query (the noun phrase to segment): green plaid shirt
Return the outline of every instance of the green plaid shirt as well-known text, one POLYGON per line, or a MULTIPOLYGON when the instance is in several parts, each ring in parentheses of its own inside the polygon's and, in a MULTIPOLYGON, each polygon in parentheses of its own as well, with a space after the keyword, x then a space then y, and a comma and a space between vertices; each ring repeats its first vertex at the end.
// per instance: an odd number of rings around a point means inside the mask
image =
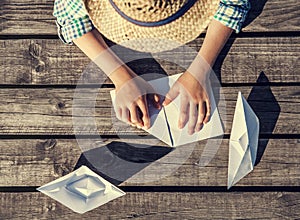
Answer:
MULTIPOLYGON (((71 44, 74 39, 78 38, 94 29, 95 28, 91 21, 87 12, 84 4, 82 0, 55 0, 54 7, 54 12, 53 14, 57 19, 56 23, 58 28, 58 34, 60 38, 63 42, 67 44, 71 44)), ((221 0, 217 11, 214 18, 226 26, 233 29, 237 34, 241 29, 243 23, 250 8, 249 0, 221 0)))

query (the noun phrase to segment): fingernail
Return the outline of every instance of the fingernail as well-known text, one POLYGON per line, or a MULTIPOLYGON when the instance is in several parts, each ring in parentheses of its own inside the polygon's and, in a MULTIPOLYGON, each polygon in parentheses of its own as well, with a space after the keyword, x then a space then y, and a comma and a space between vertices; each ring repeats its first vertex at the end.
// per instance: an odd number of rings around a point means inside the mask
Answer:
POLYGON ((155 94, 154 99, 156 102, 159 102, 159 97, 160 96, 156 95, 155 94))
POLYGON ((148 123, 142 127, 145 129, 149 129, 150 125, 148 123))
POLYGON ((200 124, 200 125, 196 127, 197 132, 198 132, 202 129, 203 125, 204 124, 200 124))

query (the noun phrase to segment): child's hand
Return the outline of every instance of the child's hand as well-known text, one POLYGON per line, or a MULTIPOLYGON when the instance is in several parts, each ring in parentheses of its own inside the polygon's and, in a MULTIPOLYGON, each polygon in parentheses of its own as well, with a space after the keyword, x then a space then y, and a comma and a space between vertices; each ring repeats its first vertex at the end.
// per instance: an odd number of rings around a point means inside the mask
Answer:
POLYGON ((117 118, 121 120, 134 126, 140 127, 144 127, 146 129, 150 128, 150 117, 148 109, 148 105, 152 105, 156 108, 160 108, 159 100, 159 96, 155 92, 152 86, 139 76, 135 76, 123 81, 122 83, 116 84, 116 91, 115 110, 117 118))
POLYGON ((163 103, 164 106, 167 105, 175 99, 180 94, 180 114, 178 124, 178 126, 181 130, 188 122, 188 130, 189 134, 200 131, 203 125, 209 121, 210 117, 210 102, 206 87, 211 85, 207 81, 208 76, 204 75, 201 81, 196 80, 192 74, 187 71, 179 77, 167 94, 165 99, 163 103))

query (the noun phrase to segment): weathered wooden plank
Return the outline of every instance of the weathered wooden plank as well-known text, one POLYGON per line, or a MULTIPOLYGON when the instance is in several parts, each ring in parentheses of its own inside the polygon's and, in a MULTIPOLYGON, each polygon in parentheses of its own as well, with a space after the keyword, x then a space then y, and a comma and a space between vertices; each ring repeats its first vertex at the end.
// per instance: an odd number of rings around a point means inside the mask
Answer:
POLYGON ((54 15, 52 15, 53 11, 54 0, 40 0, 36 1, 26 0, 3 0, 1 6, 1 27, 0 31, 1 35, 5 34, 14 35, 22 35, 27 34, 31 35, 34 34, 38 35, 53 34, 57 34, 54 15))
MULTIPOLYGON (((110 89, 105 88, 99 90, 90 88, 80 90, 80 97, 76 99, 83 101, 73 105, 74 89, 60 89, 37 88, 33 89, 0 89, 0 106, 1 134, 63 134, 70 135, 74 134, 72 118, 78 120, 89 115, 94 118, 98 129, 97 133, 104 134, 145 134, 144 132, 122 126, 123 123, 116 124, 112 122, 112 112, 111 101, 109 93, 110 89), (92 107, 88 107, 93 100, 93 94, 97 94, 97 99, 95 105, 95 109, 92 107), (74 111, 74 115, 72 117, 72 111, 74 111), (76 113, 79 109, 80 113, 76 113)), ((225 133, 230 132, 238 90, 247 98, 249 96, 249 102, 258 116, 261 122, 260 134, 299 134, 299 126, 294 126, 299 123, 299 86, 270 87, 266 86, 256 86, 252 87, 247 87, 226 87, 222 89, 226 102, 226 113, 222 109, 220 114, 224 116, 223 120, 226 126, 225 133)), ((76 133, 79 134, 94 134, 93 125, 85 118, 80 123, 76 133)))
MULTIPOLYGON (((86 83, 99 83, 103 81, 97 74, 87 74, 87 70, 90 63, 89 59, 75 46, 64 45, 57 40, 1 40, 0 69, 0 84, 76 84, 84 71, 86 75, 85 79, 86 83)), ((300 37, 286 37, 284 38, 245 38, 231 39, 226 45, 215 65, 215 71, 223 83, 255 83, 260 73, 263 72, 268 78, 270 82, 300 82, 299 63, 300 37)), ((183 69, 173 63, 162 60, 149 60, 151 59, 138 60, 142 57, 149 57, 149 54, 144 54, 127 50, 125 51, 116 47, 117 52, 121 58, 135 60, 135 61, 128 64, 139 74, 152 73, 160 73, 165 71, 169 74, 175 74, 183 71, 183 69)), ((182 61, 182 56, 186 61, 186 65, 190 63, 193 57, 179 53, 173 53, 170 55, 165 55, 172 61, 178 59, 182 61)), ((197 51, 202 43, 202 39, 198 39, 189 44, 191 51, 197 51)))
POLYGON ((251 5, 251 9, 249 13, 244 25, 247 26, 242 30, 245 32, 250 32, 250 31, 254 32, 258 31, 262 32, 269 31, 281 32, 282 31, 300 31, 299 14, 300 8, 299 4, 295 1, 287 1, 283 2, 279 0, 250 0, 251 5))
POLYGON ((266 192, 254 193, 256 192, 216 193, 212 192, 206 193, 159 193, 153 192, 137 193, 133 192, 127 194, 100 207, 84 214, 80 215, 74 212, 48 197, 39 193, 0 193, 1 197, 0 215, 1 219, 84 219, 88 218, 91 219, 158 219, 297 219, 300 214, 299 210, 300 193, 282 192, 266 192))
MULTIPOLYGON (((227 186, 228 151, 229 139, 218 142, 201 141, 195 145, 189 145, 173 151, 161 143, 157 143, 150 139, 139 140, 122 138, 121 140, 114 138, 100 140, 95 138, 90 141, 94 148, 83 156, 80 147, 82 142, 77 143, 75 139, 32 139, 0 140, 0 186, 36 186, 45 184, 70 172, 83 164, 88 165, 104 177, 116 184, 136 186, 146 185, 155 186, 227 186), (204 146, 211 150, 211 160, 207 166, 199 166, 195 165, 203 155, 204 146), (139 143, 144 145, 135 145, 139 143)), ((260 139, 256 166, 253 172, 239 182, 236 186, 299 186, 300 182, 300 145, 299 139, 260 139)))
MULTIPOLYGON (((55 18, 52 14, 53 10, 53 0, 40 0, 36 1, 24 0, 4 0, 1 6, 2 18, 1 30, 0 34, 14 35, 35 34, 56 34, 55 18)), ((255 31, 300 31, 299 20, 299 5, 297 4, 297 0, 289 0, 285 1, 275 0, 264 1, 252 0, 252 7, 245 25, 244 31, 248 32, 255 31)))

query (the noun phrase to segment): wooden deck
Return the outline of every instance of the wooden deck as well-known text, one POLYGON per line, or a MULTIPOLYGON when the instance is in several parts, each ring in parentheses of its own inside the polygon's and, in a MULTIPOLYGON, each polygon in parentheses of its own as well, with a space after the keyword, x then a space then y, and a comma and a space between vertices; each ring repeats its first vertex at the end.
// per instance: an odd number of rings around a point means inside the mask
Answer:
MULTIPOLYGON (((4 0, 1 4, 0 47, 0 129, 0 219, 171 219, 300 219, 300 213, 300 86, 300 20, 299 15, 300 9, 299 0, 252 0, 252 8, 243 32, 238 35, 232 35, 221 54, 214 68, 221 81, 227 102, 226 125, 225 135, 217 153, 207 167, 200 168, 195 165, 207 141, 199 142, 187 160, 172 174, 158 180, 151 181, 160 167, 152 167, 152 175, 144 175, 145 183, 130 181, 118 182, 120 188, 127 192, 127 195, 82 215, 77 214, 50 198, 36 191, 35 188, 67 174, 86 162, 75 138, 72 121, 72 108, 74 91, 78 80, 89 61, 76 46, 63 45, 56 35, 56 28, 52 14, 53 0, 4 0), (253 172, 243 179, 229 191, 226 189, 229 139, 235 104, 238 91, 242 92, 260 119, 261 124, 257 164, 253 172)), ((111 82, 107 81, 97 97, 95 117, 96 122, 105 144, 110 144, 117 140, 117 134, 122 134, 129 142, 133 141, 133 132, 121 129, 116 133, 109 118, 111 107, 109 92, 112 88, 111 82)), ((114 148, 116 155, 122 155, 132 161, 150 162, 168 153, 165 148, 145 149, 131 149, 125 146, 114 148)), ((158 62, 147 60, 130 64, 138 73, 148 68, 158 68, 158 62)), ((99 160, 105 160, 112 168, 122 170, 122 165, 117 163, 115 158, 105 158, 99 145, 99 160)), ((170 74, 181 71, 168 63, 160 62, 164 69, 170 74)), ((83 138, 91 136, 88 124, 79 131, 83 138)), ((202 35, 189 45, 199 49, 203 39, 202 35)), ((92 77, 88 79, 91 85, 99 80, 92 77)), ((87 96, 95 89, 86 89, 87 96)))

